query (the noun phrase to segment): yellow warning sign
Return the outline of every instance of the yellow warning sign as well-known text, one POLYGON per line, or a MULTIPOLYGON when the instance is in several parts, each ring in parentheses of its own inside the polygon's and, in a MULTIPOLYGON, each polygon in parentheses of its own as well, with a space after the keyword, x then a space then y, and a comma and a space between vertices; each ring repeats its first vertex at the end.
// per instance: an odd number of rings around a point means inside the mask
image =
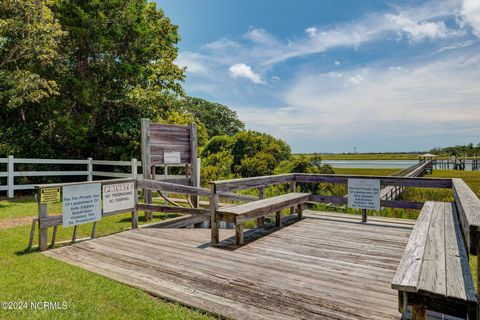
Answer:
POLYGON ((49 188, 41 189, 40 192, 40 203, 44 204, 49 203, 61 202, 60 191, 60 187, 55 187, 57 188, 49 188))

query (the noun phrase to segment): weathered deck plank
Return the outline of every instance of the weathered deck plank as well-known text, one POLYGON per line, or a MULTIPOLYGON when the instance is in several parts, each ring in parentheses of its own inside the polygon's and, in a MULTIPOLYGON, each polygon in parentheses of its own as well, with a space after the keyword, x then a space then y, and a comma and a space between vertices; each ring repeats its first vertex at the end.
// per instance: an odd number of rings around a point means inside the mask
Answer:
POLYGON ((286 223, 285 227, 246 231, 245 238, 256 239, 239 248, 233 244, 234 230, 220 230, 220 246, 210 246, 210 229, 173 229, 141 228, 49 251, 45 254, 146 291, 152 294, 212 313, 235 319, 398 319, 397 292, 389 287, 413 227, 411 222, 398 223, 389 219, 377 218, 369 224, 361 224, 360 217, 305 211, 305 219, 293 224, 286 223))

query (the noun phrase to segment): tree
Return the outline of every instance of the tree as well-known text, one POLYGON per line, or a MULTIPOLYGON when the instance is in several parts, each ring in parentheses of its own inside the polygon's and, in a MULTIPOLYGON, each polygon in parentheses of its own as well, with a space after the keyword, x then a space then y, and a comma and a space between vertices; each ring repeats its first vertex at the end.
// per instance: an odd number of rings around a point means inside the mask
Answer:
POLYGON ((140 156, 140 125, 142 116, 155 120, 164 119, 179 95, 183 95, 182 82, 185 77, 185 70, 174 64, 178 51, 177 45, 179 38, 177 28, 155 5, 144 0, 84 0, 57 0, 50 11, 51 0, 5 0, 0 5, 0 74, 0 154, 13 153, 18 156, 45 157, 92 157, 110 159, 127 159, 140 156), (18 123, 19 118, 24 119, 23 123, 18 123))
MULTIPOLYGON (((330 174, 334 174, 334 170, 330 165, 321 163, 321 156, 317 154, 311 155, 296 155, 291 157, 287 160, 281 162, 276 168, 274 174, 297 173, 330 174)), ((313 194, 328 194, 330 195, 335 192, 336 186, 331 184, 323 184, 301 183, 297 188, 303 192, 309 192, 313 194)))
POLYGON ((270 135, 253 131, 241 131, 232 137, 226 135, 214 137, 206 144, 201 153, 204 164, 201 169, 207 172, 215 172, 214 177, 224 179, 232 176, 249 177, 267 175, 273 174, 276 167, 282 160, 287 160, 290 156, 290 147, 283 141, 275 138, 270 135), (222 164, 222 169, 210 168, 210 166, 219 166, 221 158, 231 167, 227 170, 224 164, 222 164), (220 175, 225 173, 225 177, 220 175))
POLYGON ((236 112, 224 105, 218 103, 210 102, 200 98, 186 97, 176 101, 176 108, 181 112, 193 114, 195 118, 199 119, 203 123, 204 123, 208 131, 210 137, 222 135, 228 135, 232 136, 240 131, 244 128, 244 123, 239 120, 236 112))
POLYGON ((184 70, 174 64, 178 51, 177 44, 179 40, 177 28, 154 3, 149 3, 145 0, 125 0, 89 1, 59 0, 56 5, 56 12, 63 27, 69 34, 64 43, 65 53, 67 57, 68 75, 61 84, 64 101, 72 117, 64 125, 81 132, 86 123, 90 124, 81 141, 77 141, 75 153, 85 153, 85 149, 92 145, 99 146, 95 151, 96 157, 116 158, 138 156, 139 149, 129 149, 129 140, 138 140, 140 119, 145 116, 153 119, 162 117, 172 104, 171 95, 184 94, 180 82, 184 80, 184 70))
POLYGON ((24 108, 29 107, 35 108, 40 101, 52 95, 59 94, 58 86, 50 71, 59 60, 58 47, 61 40, 65 34, 61 29, 60 25, 54 18, 50 8, 52 4, 52 0, 24 0, 20 1, 4 0, 0 4, 0 104, 9 111, 14 113, 18 120, 23 122, 27 121, 24 108))
POLYGON ((333 174, 334 172, 333 168, 330 165, 321 163, 322 160, 320 155, 316 154, 310 155, 303 155, 296 155, 291 157, 287 160, 283 161, 277 166, 275 170, 275 174, 296 173, 303 173, 326 174, 333 174))
MULTIPOLYGON (((215 154, 227 151, 231 153, 231 149, 235 140, 234 137, 231 137, 226 135, 223 135, 219 136, 215 136, 210 139, 203 149, 201 155, 203 157, 207 157, 212 154, 215 154)), ((232 160, 233 162, 233 157, 232 160)))
MULTIPOLYGON (((275 166, 282 161, 287 159, 290 157, 291 151, 290 146, 283 141, 267 134, 254 131, 247 130, 240 132, 233 137, 235 141, 232 147, 233 161, 234 168, 241 165, 242 160, 246 158, 253 158, 257 153, 262 152, 272 155, 275 161, 275 166)), ((233 170, 236 172, 238 167, 233 170)))

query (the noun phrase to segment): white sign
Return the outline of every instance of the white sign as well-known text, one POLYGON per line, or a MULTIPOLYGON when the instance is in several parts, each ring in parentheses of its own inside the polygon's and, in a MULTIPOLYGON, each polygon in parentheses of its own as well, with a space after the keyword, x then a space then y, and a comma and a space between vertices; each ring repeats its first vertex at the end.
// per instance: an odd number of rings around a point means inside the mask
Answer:
POLYGON ((135 205, 134 195, 135 187, 134 182, 125 182, 127 183, 122 183, 106 185, 103 186, 103 212, 106 213, 124 210, 134 209, 135 205))
POLYGON ((181 162, 180 156, 180 152, 175 151, 171 152, 165 152, 164 150, 164 163, 167 164, 180 164, 181 162))
POLYGON ((69 186, 63 186, 63 226, 65 227, 88 223, 101 220, 101 183, 96 183, 94 184, 85 184, 69 186))
POLYGON ((367 209, 376 210, 380 210, 380 180, 376 179, 348 179, 348 207, 353 208, 367 209))

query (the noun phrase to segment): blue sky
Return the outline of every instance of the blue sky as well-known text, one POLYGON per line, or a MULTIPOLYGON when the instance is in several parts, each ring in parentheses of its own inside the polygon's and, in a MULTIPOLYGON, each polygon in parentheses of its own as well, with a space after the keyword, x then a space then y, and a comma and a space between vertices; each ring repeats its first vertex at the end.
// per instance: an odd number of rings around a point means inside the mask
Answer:
POLYGON ((182 38, 177 64, 187 67, 186 94, 228 105, 237 112, 248 128, 269 133, 287 141, 295 152, 351 152, 356 145, 358 152, 406 151, 425 150, 435 147, 480 142, 480 0, 388 1, 342 1, 192 0, 157 0, 158 4, 178 27, 182 38))

